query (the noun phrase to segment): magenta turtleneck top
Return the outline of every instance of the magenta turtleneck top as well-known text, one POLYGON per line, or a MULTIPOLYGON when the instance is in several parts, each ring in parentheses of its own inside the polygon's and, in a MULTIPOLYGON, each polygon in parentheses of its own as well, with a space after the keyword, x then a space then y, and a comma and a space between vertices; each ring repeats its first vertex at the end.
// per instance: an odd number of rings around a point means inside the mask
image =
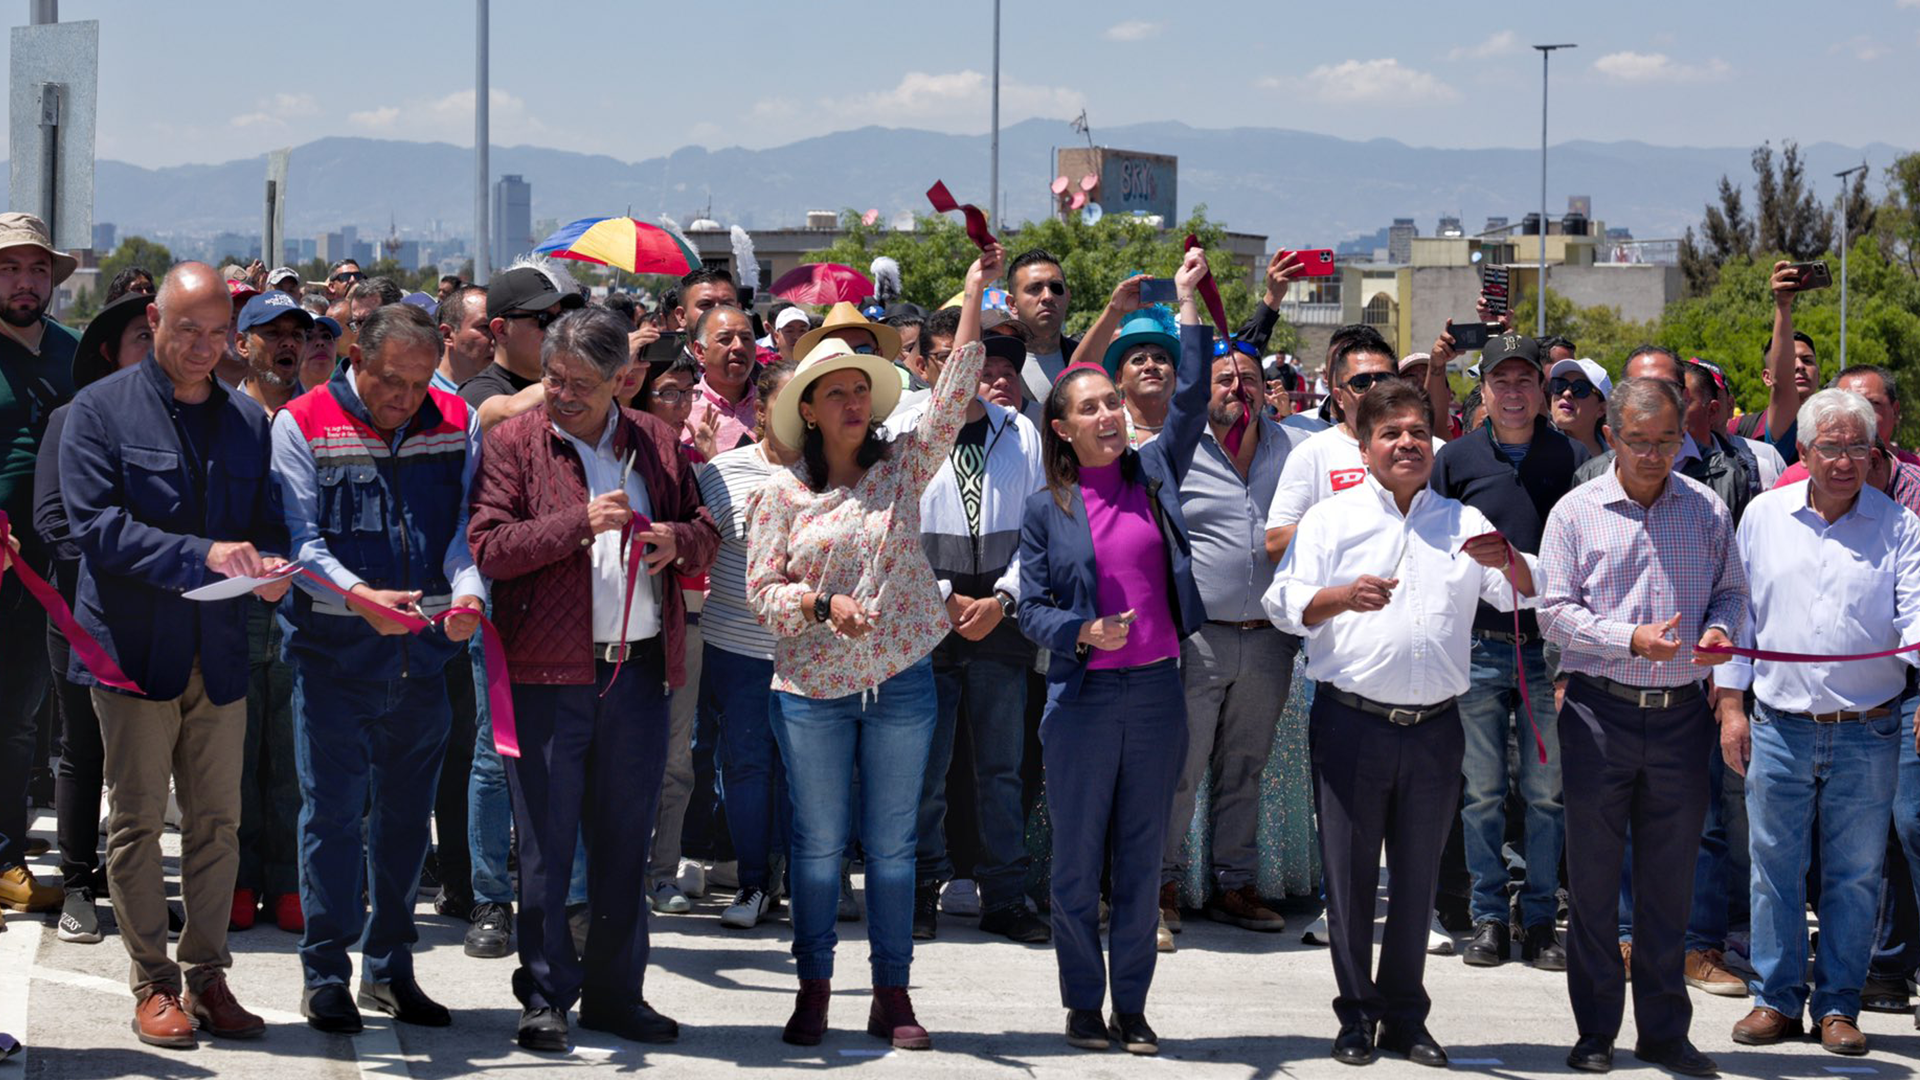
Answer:
POLYGON ((1081 467, 1079 478, 1095 555, 1099 617, 1109 616, 1132 610, 1137 613, 1125 645, 1116 651, 1090 650, 1088 668, 1094 670, 1129 668, 1179 657, 1179 644, 1168 593, 1169 583, 1164 542, 1153 518, 1149 494, 1144 486, 1124 479, 1119 460, 1104 467, 1081 467))

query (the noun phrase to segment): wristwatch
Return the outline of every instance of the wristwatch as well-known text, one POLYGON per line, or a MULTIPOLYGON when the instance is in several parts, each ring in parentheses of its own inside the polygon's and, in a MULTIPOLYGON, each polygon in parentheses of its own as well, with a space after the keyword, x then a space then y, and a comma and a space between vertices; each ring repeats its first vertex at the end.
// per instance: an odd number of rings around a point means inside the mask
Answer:
POLYGON ((813 605, 813 616, 816 622, 825 623, 830 619, 832 594, 822 591, 817 593, 813 605))
POLYGON ((996 591, 994 595, 1003 613, 1003 617, 1011 619, 1015 617, 1016 609, 1016 600, 1004 591, 996 591))

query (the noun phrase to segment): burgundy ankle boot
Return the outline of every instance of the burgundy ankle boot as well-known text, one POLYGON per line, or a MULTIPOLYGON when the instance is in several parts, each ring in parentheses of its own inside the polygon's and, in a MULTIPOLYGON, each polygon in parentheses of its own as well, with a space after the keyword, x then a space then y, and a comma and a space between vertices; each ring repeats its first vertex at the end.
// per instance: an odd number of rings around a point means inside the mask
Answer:
POLYGON ((802 979, 794 1011, 784 1028, 782 1038, 788 1045, 813 1046, 820 1044, 826 1031, 830 996, 830 979, 802 979))
POLYGON ((930 1034, 917 1023, 907 988, 896 987, 875 987, 868 1027, 869 1034, 890 1040, 893 1048, 909 1050, 925 1050, 931 1047, 930 1034))

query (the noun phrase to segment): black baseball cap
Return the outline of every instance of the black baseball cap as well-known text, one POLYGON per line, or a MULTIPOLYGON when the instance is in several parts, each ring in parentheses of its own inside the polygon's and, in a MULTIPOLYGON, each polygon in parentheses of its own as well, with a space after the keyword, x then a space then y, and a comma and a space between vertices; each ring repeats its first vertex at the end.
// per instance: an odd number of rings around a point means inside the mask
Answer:
POLYGON ((584 307, 584 299, 576 292, 562 292, 549 276, 536 267, 523 266, 508 270, 492 278, 487 287, 486 313, 489 320, 517 312, 542 312, 558 303, 565 309, 584 307))
POLYGON ((1009 361, 1017 368, 1024 364, 1026 357, 1026 346, 1019 338, 1005 334, 988 334, 983 337, 982 342, 988 357, 996 357, 1009 361))
POLYGON ((1544 371, 1540 348, 1537 340, 1528 336, 1509 333, 1489 339, 1482 352, 1478 369, 1484 374, 1492 372, 1497 365, 1507 359, 1517 358, 1523 359, 1539 371, 1544 371))

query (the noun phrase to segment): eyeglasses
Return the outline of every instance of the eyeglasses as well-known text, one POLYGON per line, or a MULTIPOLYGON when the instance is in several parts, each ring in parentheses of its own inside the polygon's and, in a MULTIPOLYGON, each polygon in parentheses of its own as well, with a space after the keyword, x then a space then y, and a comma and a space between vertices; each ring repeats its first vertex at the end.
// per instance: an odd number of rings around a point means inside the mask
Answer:
POLYGON ((1363 394, 1375 385, 1384 381, 1398 381, 1400 377, 1397 372, 1371 372, 1356 374, 1346 380, 1345 385, 1352 393, 1363 394))
POLYGON ((1651 457, 1670 458, 1676 455, 1683 446, 1682 440, 1653 441, 1635 440, 1623 440, 1622 444, 1635 456, 1643 458, 1651 457))
POLYGON ((1556 377, 1550 380, 1550 392, 1554 395, 1570 392, 1576 399, 1584 399, 1594 394, 1598 388, 1591 381, 1584 379, 1574 379, 1566 377, 1556 377))
POLYGON ((343 271, 329 277, 328 282, 356 282, 366 280, 367 276, 363 271, 343 271))
POLYGON ((510 312, 503 314, 501 318, 509 320, 534 320, 538 329, 543 331, 554 321, 559 317, 559 313, 544 310, 535 312, 527 311, 510 312))
POLYGON ((590 397, 604 386, 608 385, 609 380, 604 379, 590 383, 577 379, 564 382, 553 375, 544 375, 541 380, 544 387, 550 395, 560 395, 564 390, 571 398, 582 399, 590 397))
POLYGON ((924 359, 934 365, 942 365, 949 359, 952 354, 951 348, 944 350, 932 351, 924 353, 924 359))
POLYGON ((1822 458, 1828 461, 1840 461, 1843 457, 1862 462, 1868 458, 1873 448, 1867 443, 1841 444, 1820 442, 1812 445, 1822 458))
POLYGON ((650 395, 652 399, 667 405, 676 405, 691 397, 690 393, 677 389, 651 390, 650 395))

